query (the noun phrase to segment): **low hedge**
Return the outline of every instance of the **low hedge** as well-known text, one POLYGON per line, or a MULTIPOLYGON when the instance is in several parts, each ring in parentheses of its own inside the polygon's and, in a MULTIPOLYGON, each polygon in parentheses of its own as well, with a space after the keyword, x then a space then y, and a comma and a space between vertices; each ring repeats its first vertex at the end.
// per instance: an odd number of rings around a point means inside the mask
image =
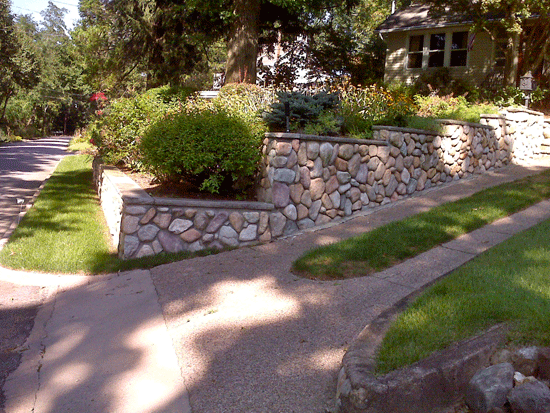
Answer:
POLYGON ((143 164, 149 170, 161 181, 177 181, 184 180, 195 184, 202 190, 215 193, 229 189, 234 190, 244 189, 252 183, 261 156, 260 147, 265 129, 223 111, 209 110, 200 112, 179 113, 153 124, 145 133, 139 145, 143 164))

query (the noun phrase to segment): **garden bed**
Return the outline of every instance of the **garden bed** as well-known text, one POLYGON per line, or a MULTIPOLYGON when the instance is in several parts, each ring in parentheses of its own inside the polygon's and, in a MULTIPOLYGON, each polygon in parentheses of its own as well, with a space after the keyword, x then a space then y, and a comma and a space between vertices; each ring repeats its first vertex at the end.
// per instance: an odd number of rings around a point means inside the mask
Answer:
POLYGON ((228 192, 217 194, 198 190, 193 184, 184 181, 174 182, 158 182, 153 175, 142 172, 137 172, 125 167, 118 168, 129 177, 148 194, 153 197, 179 198, 224 201, 256 201, 257 199, 254 188, 250 188, 248 191, 238 193, 232 192, 228 192))

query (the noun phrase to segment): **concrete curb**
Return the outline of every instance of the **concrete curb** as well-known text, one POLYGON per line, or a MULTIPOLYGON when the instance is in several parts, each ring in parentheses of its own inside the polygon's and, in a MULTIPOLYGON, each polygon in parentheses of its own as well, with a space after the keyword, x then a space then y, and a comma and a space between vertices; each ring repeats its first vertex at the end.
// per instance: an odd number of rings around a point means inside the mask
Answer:
POLYGON ((485 251, 505 241, 511 237, 550 218, 550 200, 545 200, 520 212, 501 219, 386 270, 371 276, 396 280, 396 275, 402 275, 409 285, 419 282, 415 292, 402 299, 367 325, 355 339, 344 356, 338 380, 336 395, 337 403, 341 411, 359 413, 389 413, 406 410, 405 406, 415 406, 415 412, 432 413, 443 407, 448 407, 456 402, 473 374, 487 363, 488 358, 498 345, 503 343, 503 327, 490 329, 488 333, 453 345, 450 349, 438 352, 424 360, 381 377, 374 377, 375 354, 387 330, 398 315, 428 287, 485 251), (430 269, 426 269, 421 278, 418 270, 426 260, 431 262, 430 269), (434 277, 428 274, 430 282, 422 284, 420 278, 425 280, 426 273, 434 271, 434 277), (463 258, 449 256, 455 253, 462 254, 463 258), (438 387, 444 390, 440 395, 437 391, 438 387), (418 389, 432 389, 427 393, 418 389), (429 365, 437 365, 435 369, 429 365))

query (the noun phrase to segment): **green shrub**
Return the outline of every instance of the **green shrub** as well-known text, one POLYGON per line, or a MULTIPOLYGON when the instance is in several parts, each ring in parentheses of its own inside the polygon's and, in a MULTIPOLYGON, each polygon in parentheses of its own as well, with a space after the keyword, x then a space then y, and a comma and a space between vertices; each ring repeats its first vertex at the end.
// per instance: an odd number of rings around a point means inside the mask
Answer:
POLYGON ((416 95, 414 99, 418 109, 417 114, 419 117, 442 119, 450 119, 479 123, 481 114, 494 114, 498 113, 498 107, 490 104, 472 104, 467 101, 465 97, 441 96, 434 95, 426 96, 416 95))
POLYGON ((451 95, 458 96, 466 96, 474 100, 477 98, 477 91, 470 84, 463 80, 453 78, 448 68, 443 67, 424 72, 417 78, 413 85, 414 94, 427 95, 435 94, 441 96, 451 95))
POLYGON ((343 119, 343 125, 345 132, 355 137, 368 138, 372 137, 372 126, 376 124, 381 124, 393 126, 405 126, 407 117, 416 111, 415 105, 406 89, 395 88, 391 90, 381 87, 375 85, 366 87, 358 87, 348 83, 344 83, 338 87, 340 99, 340 112, 343 119))
POLYGON ((305 131, 306 133, 339 134, 341 128, 342 120, 338 118, 336 111, 339 102, 338 95, 322 92, 311 95, 298 92, 277 92, 278 102, 272 103, 270 111, 266 113, 265 119, 272 128, 278 130, 286 130, 285 102, 289 104, 290 114, 289 119, 292 130, 301 131, 305 131), (309 130, 305 130, 306 126, 309 130))
POLYGON ((263 88, 257 85, 241 83, 228 84, 222 87, 217 97, 213 101, 214 106, 218 109, 236 115, 247 117, 261 117, 263 113, 269 109, 271 104, 276 100, 276 95, 274 89, 270 88, 263 88))
POLYGON ((99 152, 106 162, 112 164, 124 164, 135 169, 141 169, 141 162, 138 148, 138 144, 145 131, 151 124, 169 115, 183 110, 183 99, 189 92, 185 90, 172 89, 166 86, 160 88, 152 89, 140 95, 129 98, 121 98, 114 101, 106 108, 96 121, 90 124, 86 134, 98 148, 99 152))
POLYGON ((247 122, 224 111, 214 111, 206 110, 201 112, 179 113, 155 123, 146 131, 140 145, 144 165, 162 181, 174 181, 185 180, 194 184, 202 190, 214 193, 231 189, 241 189, 252 183, 260 158, 260 147, 264 131, 256 124, 247 122))
MULTIPOLYGON (((486 99, 501 107, 516 106, 523 106, 525 102, 525 93, 518 88, 511 86, 504 87, 500 87, 483 90, 482 96, 486 99)), ((548 98, 549 92, 548 90, 541 88, 537 88, 531 95, 531 102, 535 104, 543 101, 548 98)))

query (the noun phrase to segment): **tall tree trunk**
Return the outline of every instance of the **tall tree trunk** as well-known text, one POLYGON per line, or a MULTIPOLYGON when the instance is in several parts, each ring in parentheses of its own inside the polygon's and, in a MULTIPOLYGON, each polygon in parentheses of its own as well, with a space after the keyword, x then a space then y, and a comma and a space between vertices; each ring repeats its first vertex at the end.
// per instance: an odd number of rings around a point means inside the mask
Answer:
POLYGON ((508 46, 506 50, 506 56, 505 77, 504 81, 506 86, 517 86, 517 82, 519 63, 519 55, 520 33, 513 33, 508 42, 508 46))
POLYGON ((11 95, 8 91, 5 96, 4 100, 0 114, 0 122, 3 122, 5 119, 5 114, 8 101, 11 95))
POLYGON ((228 48, 228 53, 226 67, 226 83, 256 83, 256 63, 258 51, 259 20, 261 0, 234 0, 234 16, 227 44, 228 48))
POLYGON ((506 55, 506 61, 504 77, 504 84, 507 86, 517 86, 518 71, 519 67, 520 32, 517 31, 521 24, 521 22, 516 21, 516 17, 508 9, 505 20, 507 21, 508 39, 508 45, 505 53, 506 55))

